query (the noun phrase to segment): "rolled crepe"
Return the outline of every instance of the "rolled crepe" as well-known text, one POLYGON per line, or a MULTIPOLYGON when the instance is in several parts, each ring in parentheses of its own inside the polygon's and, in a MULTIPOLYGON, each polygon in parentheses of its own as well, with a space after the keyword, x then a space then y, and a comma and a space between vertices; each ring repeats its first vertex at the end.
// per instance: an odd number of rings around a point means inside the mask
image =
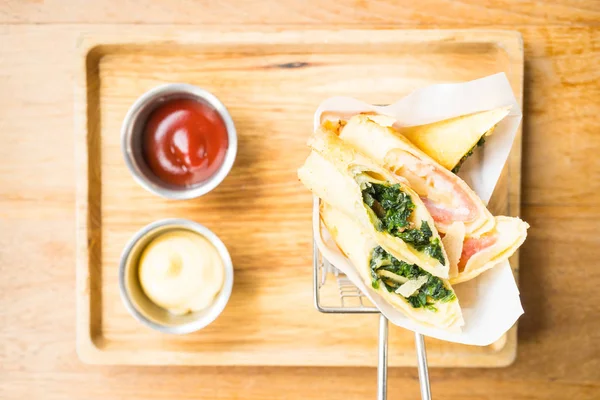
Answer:
POLYGON ((337 245, 356 268, 364 282, 369 286, 386 301, 409 318, 419 323, 445 329, 457 329, 464 324, 459 303, 452 288, 448 282, 433 276, 417 266, 402 262, 383 250, 371 236, 363 230, 361 226, 341 211, 321 201, 321 218, 337 245))
POLYGON ((509 114, 511 106, 499 108, 457 117, 425 125, 401 128, 400 133, 406 137, 420 149, 436 160, 447 169, 456 171, 465 159, 470 156, 476 147, 481 143, 484 138, 492 133, 498 123, 509 114))
POLYGON ((450 282, 454 284, 471 280, 485 271, 506 260, 515 253, 518 248, 522 245, 526 238, 529 225, 525 222, 518 218, 502 216, 496 216, 494 229, 478 237, 461 236, 461 230, 454 225, 442 240, 449 256, 450 268, 450 282))
POLYGON ((433 220, 417 194, 409 188, 405 181, 397 177, 371 160, 342 142, 335 134, 319 129, 314 134, 310 143, 313 150, 298 172, 299 178, 305 186, 321 199, 356 220, 380 246, 395 257, 417 265, 433 275, 448 278, 449 263, 433 220))
POLYGON ((474 235, 491 229, 494 225, 494 219, 481 200, 462 179, 449 171, 415 146, 391 127, 396 120, 389 117, 376 115, 359 114, 349 119, 345 125, 336 125, 330 122, 325 124, 324 128, 338 133, 341 139, 400 177, 406 179, 413 190, 418 193, 434 220, 438 231, 444 233, 454 221, 464 222, 465 234, 474 235))

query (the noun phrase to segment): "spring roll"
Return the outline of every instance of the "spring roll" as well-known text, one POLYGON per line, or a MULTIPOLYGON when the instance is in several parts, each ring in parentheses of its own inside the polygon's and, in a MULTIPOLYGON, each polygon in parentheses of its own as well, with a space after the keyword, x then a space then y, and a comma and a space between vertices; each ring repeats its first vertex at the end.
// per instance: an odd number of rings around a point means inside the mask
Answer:
POLYGON ((432 275, 418 266, 396 258, 385 250, 351 218, 341 211, 321 201, 321 218, 339 248, 353 264, 366 284, 370 286, 386 301, 409 318, 419 323, 445 329, 456 329, 464 324, 458 300, 452 288, 448 282, 432 275))
POLYGON ((395 257, 417 265, 436 277, 448 278, 449 263, 433 221, 427 209, 416 193, 410 189, 405 180, 399 178, 359 152, 345 144, 333 133, 320 129, 314 133, 310 143, 312 152, 298 172, 299 178, 304 185, 322 200, 345 213, 359 223, 380 246, 395 257))
POLYGON ((413 190, 418 193, 431 215, 439 232, 445 233, 450 225, 456 221, 464 222, 466 235, 475 235, 479 232, 484 232, 494 227, 494 219, 481 200, 465 182, 432 159, 391 127, 395 120, 385 116, 361 114, 349 119, 346 124, 325 123, 324 128, 338 133, 341 139, 366 155, 396 175, 407 180, 413 190))

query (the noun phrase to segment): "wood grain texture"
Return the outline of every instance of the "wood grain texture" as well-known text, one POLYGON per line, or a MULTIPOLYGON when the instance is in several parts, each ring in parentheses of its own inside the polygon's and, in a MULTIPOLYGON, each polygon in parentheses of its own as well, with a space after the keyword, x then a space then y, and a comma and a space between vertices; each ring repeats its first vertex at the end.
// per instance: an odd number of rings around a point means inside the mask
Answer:
MULTIPOLYGON (((288 31, 276 33, 247 32, 230 34, 179 27, 112 27, 109 34, 81 37, 81 64, 86 69, 77 85, 76 114, 77 120, 78 222, 78 352, 89 363, 118 364, 273 365, 334 365, 357 366, 376 365, 376 317, 351 315, 333 317, 317 313, 312 303, 312 262, 311 195, 297 182, 296 171, 308 154, 306 142, 312 130, 312 116, 321 100, 336 95, 349 95, 376 104, 391 103, 419 87, 442 82, 460 82, 504 71, 513 85, 517 98, 522 98, 523 68, 521 34, 509 31, 288 31), (223 184, 206 196, 192 201, 163 201, 137 185, 127 170, 120 148, 120 125, 134 99, 155 86, 170 82, 186 82, 208 89, 226 104, 238 129, 239 151, 235 166, 223 184), (235 267, 235 286, 228 306, 218 320, 200 332, 183 336, 167 336, 150 331, 132 318, 123 306, 118 291, 118 267, 120 255, 129 238, 146 224, 164 217, 188 218, 200 222, 219 235, 229 248, 235 267)), ((429 339, 428 358, 431 366, 504 366, 512 362, 516 354, 516 331, 489 347, 462 346, 429 339)), ((494 201, 494 212, 518 214, 520 182, 520 134, 510 161, 512 169, 499 184, 494 201)), ((416 365, 413 335, 400 329, 393 329, 390 342, 390 366, 416 365)))
POLYGON ((84 1, 76 2, 65 0, 27 0, 14 2, 6 1, 0 5, 0 22, 17 23, 121 23, 192 24, 196 25, 217 24, 225 21, 231 24, 278 24, 282 26, 292 24, 325 28, 330 24, 342 25, 391 24, 395 27, 411 25, 476 25, 555 24, 598 23, 600 19, 600 3, 594 0, 479 0, 475 1, 425 0, 417 2, 405 0, 396 1, 382 0, 335 0, 315 2, 300 0, 232 0, 210 1, 184 0, 161 0, 149 2, 142 0, 108 0, 88 2, 84 1))
MULTIPOLYGON (((201 398, 214 399, 369 399, 375 396, 375 368, 185 367, 103 367, 82 365, 75 352, 75 221, 74 212, 73 89, 76 66, 75 43, 82 32, 107 34, 108 27, 83 25, 25 26, 0 26, 0 147, 0 378, 0 398, 5 399, 194 399, 201 398)), ((546 26, 512 25, 525 36, 525 72, 522 216, 533 226, 521 253, 520 285, 525 312, 519 323, 519 350, 516 362, 506 369, 430 369, 433 396, 448 399, 597 399, 600 388, 600 293, 595 289, 600 282, 596 266, 600 245, 596 232, 600 222, 596 185, 600 169, 598 129, 600 81, 600 26, 546 26)), ((389 374, 389 398, 419 399, 417 371, 412 368, 391 368, 389 374)), ((395 24, 395 15, 385 15, 380 22, 365 23, 364 28, 395 24)), ((598 3, 590 0, 581 6, 592 10, 598 3)), ((445 22, 433 17, 425 23, 441 25, 445 22)), ((322 23, 335 24, 335 18, 317 20, 322 23)), ((434 11, 423 7, 420 13, 433 15, 434 11)), ((35 22, 29 13, 22 20, 35 22)))

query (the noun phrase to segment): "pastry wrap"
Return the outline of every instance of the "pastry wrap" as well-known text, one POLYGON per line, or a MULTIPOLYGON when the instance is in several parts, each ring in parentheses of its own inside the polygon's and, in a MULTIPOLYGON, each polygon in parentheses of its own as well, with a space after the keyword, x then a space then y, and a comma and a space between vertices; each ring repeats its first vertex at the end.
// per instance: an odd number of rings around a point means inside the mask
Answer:
POLYGON ((470 156, 476 147, 485 141, 485 137, 491 135, 497 124, 509 114, 511 106, 494 109, 453 118, 425 125, 400 128, 400 133, 407 138, 419 148, 449 170, 457 170, 465 159, 470 156))
POLYGON ((325 123, 325 128, 339 133, 340 138, 398 176, 406 179, 413 190, 418 193, 434 220, 438 231, 444 233, 453 222, 459 221, 464 223, 466 235, 474 235, 487 231, 494 226, 494 219, 481 200, 465 182, 424 153, 391 127, 395 121, 391 117, 360 114, 349 119, 346 124, 337 126, 331 123, 325 123))
POLYGON ((506 216, 496 216, 494 228, 478 237, 461 236, 461 230, 452 228, 442 240, 449 255, 450 267, 450 282, 454 284, 471 280, 485 271, 506 260, 513 255, 526 239, 528 224, 520 219, 506 216))
POLYGON ((419 323, 443 329, 456 329, 464 324, 459 303, 449 282, 433 276, 416 266, 410 267, 387 255, 372 237, 363 230, 361 226, 343 212, 321 201, 321 219, 339 248, 353 264, 366 284, 371 287, 390 304, 409 318, 419 323), (404 290, 400 287, 406 288, 405 295, 395 292, 404 290))
POLYGON ((304 185, 325 202, 354 219, 374 239, 376 243, 396 258, 416 265, 435 276, 448 278, 449 263, 433 220, 419 196, 408 186, 406 181, 396 176, 370 159, 341 141, 334 133, 319 128, 310 140, 312 152, 298 172, 298 176, 304 185))

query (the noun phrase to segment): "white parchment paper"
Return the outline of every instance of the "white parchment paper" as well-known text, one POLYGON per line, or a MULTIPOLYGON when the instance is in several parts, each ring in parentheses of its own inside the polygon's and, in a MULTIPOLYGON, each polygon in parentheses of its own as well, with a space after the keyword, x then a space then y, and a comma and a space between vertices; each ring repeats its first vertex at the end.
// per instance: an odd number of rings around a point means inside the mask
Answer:
MULTIPOLYGON (((506 162, 522 117, 519 106, 505 75, 501 73, 465 83, 434 85, 417 90, 389 106, 374 106, 349 97, 333 97, 322 102, 314 116, 315 128, 319 126, 323 114, 337 113, 348 115, 370 111, 396 118, 400 126, 415 126, 503 106, 512 105, 510 113, 497 127, 484 146, 476 151, 463 166, 459 174, 487 204, 506 162)), ((365 285, 352 264, 339 250, 320 221, 317 202, 313 210, 313 228, 316 241, 320 251, 327 260, 347 275, 356 286, 360 288, 389 320, 396 325, 429 336, 452 342, 484 346, 495 342, 510 328, 523 313, 518 290, 509 263, 505 262, 485 272, 473 280, 453 286, 461 306, 465 323, 461 332, 449 332, 416 324, 383 300, 369 285, 365 285)))

